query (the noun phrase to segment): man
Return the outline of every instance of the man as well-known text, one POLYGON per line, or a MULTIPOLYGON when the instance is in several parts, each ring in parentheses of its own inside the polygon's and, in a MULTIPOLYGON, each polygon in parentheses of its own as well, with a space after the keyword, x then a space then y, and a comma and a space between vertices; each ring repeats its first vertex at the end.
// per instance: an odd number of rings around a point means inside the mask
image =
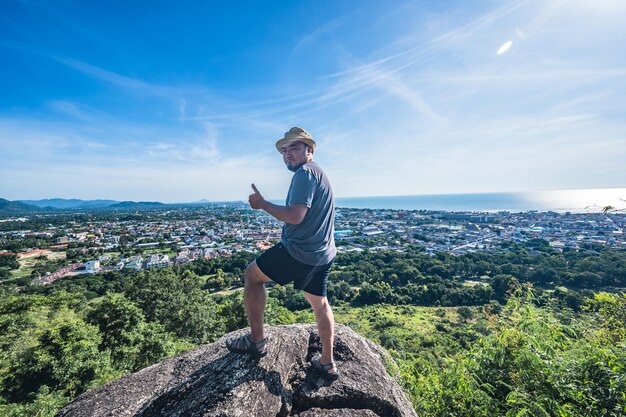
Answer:
POLYGON ((294 173, 287 196, 286 205, 277 205, 265 200, 257 188, 252 184, 253 193, 249 197, 250 206, 255 209, 261 209, 284 223, 280 242, 265 252, 249 265, 245 271, 244 300, 250 328, 250 334, 226 341, 227 348, 232 352, 245 353, 255 357, 263 357, 267 352, 267 340, 264 336, 264 312, 266 301, 265 283, 272 281, 282 285, 293 282, 296 289, 303 290, 305 297, 315 312, 316 322, 322 345, 322 354, 313 358, 310 363, 313 369, 331 379, 339 378, 339 373, 333 359, 334 319, 331 307, 326 296, 328 275, 337 251, 334 240, 334 198, 330 183, 325 173, 313 159, 316 144, 309 133, 295 126, 276 142, 276 148, 282 155, 287 168, 294 173))

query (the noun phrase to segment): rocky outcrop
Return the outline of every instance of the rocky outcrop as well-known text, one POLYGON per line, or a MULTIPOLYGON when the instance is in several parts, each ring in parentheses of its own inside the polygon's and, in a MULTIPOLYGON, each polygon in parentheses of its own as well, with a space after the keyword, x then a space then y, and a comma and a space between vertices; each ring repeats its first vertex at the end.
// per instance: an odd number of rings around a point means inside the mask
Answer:
POLYGON ((268 327, 265 334, 269 339, 268 354, 259 360, 228 352, 224 346, 225 339, 243 334, 244 329, 225 336, 213 344, 205 345, 177 357, 166 360, 83 394, 58 413, 58 417, 134 416, 138 417, 167 416, 297 416, 301 417, 336 416, 375 416, 394 417, 417 416, 406 396, 397 383, 386 372, 384 362, 387 355, 380 347, 357 334, 348 327, 337 324, 335 334, 335 357, 342 376, 336 381, 330 382, 314 372, 308 362, 321 348, 315 325, 309 324, 268 327))

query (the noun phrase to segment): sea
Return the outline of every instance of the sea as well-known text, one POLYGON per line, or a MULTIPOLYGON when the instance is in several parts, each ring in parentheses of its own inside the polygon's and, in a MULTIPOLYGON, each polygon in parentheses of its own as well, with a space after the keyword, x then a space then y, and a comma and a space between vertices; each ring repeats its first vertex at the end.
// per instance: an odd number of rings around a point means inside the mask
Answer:
POLYGON ((336 207, 353 208, 449 211, 492 212, 504 211, 517 212, 537 211, 541 212, 550 211, 562 213, 600 213, 607 207, 612 207, 611 212, 618 213, 626 213, 626 188, 607 188, 597 189, 553 190, 549 191, 448 194, 365 197, 336 197, 336 207))

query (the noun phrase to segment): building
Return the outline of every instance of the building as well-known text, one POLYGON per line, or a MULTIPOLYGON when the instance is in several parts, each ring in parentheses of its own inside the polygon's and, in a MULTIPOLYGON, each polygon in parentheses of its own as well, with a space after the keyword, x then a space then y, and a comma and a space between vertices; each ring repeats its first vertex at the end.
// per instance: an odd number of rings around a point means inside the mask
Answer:
POLYGON ((137 271, 141 270, 143 266, 143 260, 142 256, 138 255, 130 258, 129 258, 128 262, 125 263, 124 268, 127 269, 133 269, 137 271))
POLYGON ((88 273, 95 273, 99 271, 101 267, 100 262, 99 260, 92 260, 94 261, 89 261, 85 263, 85 272, 88 273))
POLYGON ((169 256, 165 255, 153 254, 148 257, 146 261, 146 267, 147 269, 157 267, 164 267, 169 265, 169 256))

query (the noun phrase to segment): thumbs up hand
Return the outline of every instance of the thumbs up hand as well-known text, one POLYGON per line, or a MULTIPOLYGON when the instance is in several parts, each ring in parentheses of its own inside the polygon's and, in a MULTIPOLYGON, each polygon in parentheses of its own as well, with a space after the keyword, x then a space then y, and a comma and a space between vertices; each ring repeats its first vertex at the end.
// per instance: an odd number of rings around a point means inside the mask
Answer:
POLYGON ((249 199, 249 203, 252 209, 262 209, 263 204, 265 203, 265 199, 264 198, 256 187, 255 184, 251 184, 252 188, 254 191, 254 193, 250 194, 249 199))

